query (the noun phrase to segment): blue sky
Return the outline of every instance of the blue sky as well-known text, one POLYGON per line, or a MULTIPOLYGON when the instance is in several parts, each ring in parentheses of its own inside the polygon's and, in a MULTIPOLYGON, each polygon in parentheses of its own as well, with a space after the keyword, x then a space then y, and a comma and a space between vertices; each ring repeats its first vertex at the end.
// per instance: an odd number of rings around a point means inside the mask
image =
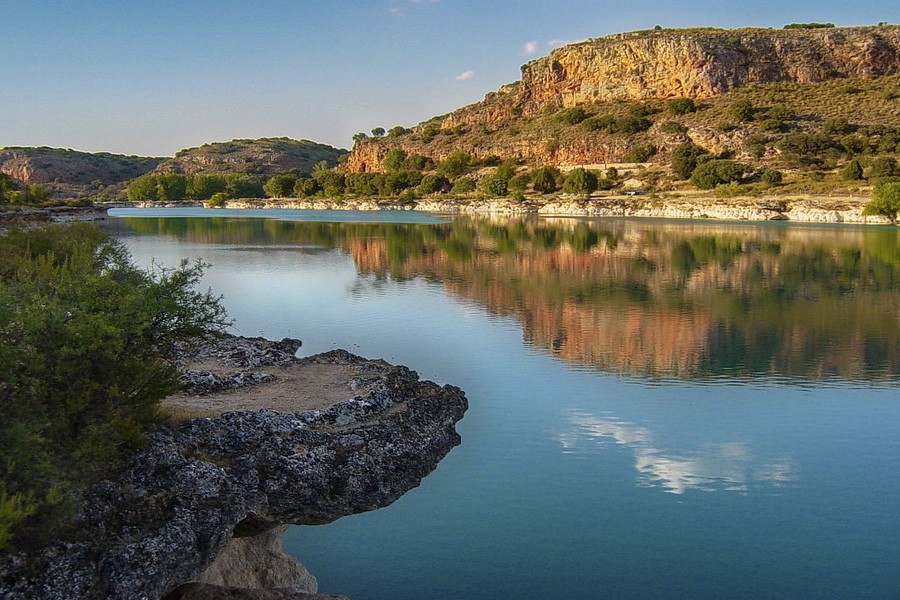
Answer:
POLYGON ((98 1, 0 0, 0 147, 10 145, 69 147, 81 150, 167 156, 184 147, 241 137, 289 136, 349 147, 353 133, 378 126, 411 125, 482 98, 484 94, 518 78, 520 65, 561 43, 654 26, 780 27, 789 22, 825 21, 848 25, 900 22, 900 2, 861 0, 851 5, 844 0, 751 1, 585 0, 536 1, 412 0, 268 0, 98 1))

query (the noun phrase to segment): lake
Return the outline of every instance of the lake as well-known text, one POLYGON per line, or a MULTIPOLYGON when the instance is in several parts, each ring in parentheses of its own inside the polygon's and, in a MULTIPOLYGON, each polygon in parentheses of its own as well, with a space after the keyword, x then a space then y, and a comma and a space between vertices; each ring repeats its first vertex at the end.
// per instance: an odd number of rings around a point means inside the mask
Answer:
POLYGON ((410 213, 305 213, 246 215, 238 211, 170 211, 160 214, 127 212, 107 224, 143 266, 200 257, 211 264, 203 283, 222 295, 239 334, 302 338, 301 356, 338 348, 411 366, 424 377, 464 388, 471 406, 458 428, 463 440, 421 484, 390 507, 316 527, 291 527, 284 547, 318 577, 321 592, 347 594, 354 600, 538 598, 899 598, 900 592, 900 236, 899 228, 636 220, 437 218, 410 213))

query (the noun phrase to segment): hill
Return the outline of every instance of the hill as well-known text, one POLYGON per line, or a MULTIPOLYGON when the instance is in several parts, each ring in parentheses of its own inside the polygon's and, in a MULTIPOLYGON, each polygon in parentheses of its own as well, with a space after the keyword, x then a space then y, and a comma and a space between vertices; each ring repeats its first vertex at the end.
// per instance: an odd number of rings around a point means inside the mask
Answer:
POLYGON ((215 142, 179 151, 174 157, 163 162, 155 170, 160 173, 175 173, 187 175, 210 174, 230 174, 241 173, 257 175, 272 175, 291 172, 308 176, 317 162, 324 161, 330 166, 337 166, 338 158, 347 151, 307 140, 296 140, 285 137, 278 138, 236 139, 226 142, 215 142))
POLYGON ((437 163, 459 150, 481 160, 513 159, 535 165, 563 166, 645 162, 667 165, 673 149, 690 141, 715 157, 736 158, 758 168, 771 167, 815 171, 835 169, 859 154, 865 163, 876 154, 895 155, 900 131, 900 26, 883 25, 870 27, 724 30, 716 29, 652 30, 614 35, 565 46, 522 67, 522 79, 487 95, 483 101, 425 121, 412 129, 394 128, 388 137, 358 136, 347 165, 351 172, 383 172, 385 155, 392 149, 423 156, 437 163))
POLYGON ((70 198, 95 194, 104 188, 117 185, 151 171, 164 159, 151 157, 129 156, 102 152, 90 153, 67 149, 43 147, 7 147, 0 149, 0 173, 7 175, 23 184, 36 184, 48 189, 54 196, 70 198))

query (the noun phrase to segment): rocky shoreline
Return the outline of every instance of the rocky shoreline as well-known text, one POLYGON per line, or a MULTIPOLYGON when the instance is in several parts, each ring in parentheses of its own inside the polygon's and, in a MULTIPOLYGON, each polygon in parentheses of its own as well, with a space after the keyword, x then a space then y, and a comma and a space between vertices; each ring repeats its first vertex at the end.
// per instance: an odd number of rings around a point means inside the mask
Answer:
MULTIPOLYGON (((303 390, 297 390, 296 411, 274 411, 266 406, 264 391, 272 380, 256 381, 248 393, 260 400, 254 410, 227 411, 196 418, 155 432, 118 477, 87 490, 76 523, 78 534, 35 555, 8 555, 0 558, 0 598, 191 598, 333 598, 316 594, 316 581, 298 562, 280 552, 280 533, 286 524, 324 524, 344 516, 386 506, 417 485, 460 440, 454 426, 468 408, 465 396, 459 388, 420 380, 414 371, 379 360, 369 360, 338 350, 302 359, 293 357, 300 341, 227 336, 182 356, 184 364, 215 362, 219 377, 227 373, 259 373, 261 369, 282 369, 282 374, 309 368, 333 368, 349 375, 326 408, 304 411, 303 390)), ((222 392, 215 384, 205 389, 195 381, 192 389, 181 396, 222 392)))
POLYGON ((813 223, 888 224, 888 219, 878 216, 864 216, 862 210, 867 198, 845 196, 833 198, 789 197, 773 199, 747 198, 718 199, 706 196, 684 197, 658 197, 640 195, 636 196, 611 196, 588 199, 573 197, 561 197, 546 199, 528 199, 522 202, 509 199, 465 200, 421 200, 411 203, 376 199, 356 200, 304 199, 286 198, 229 200, 224 208, 238 209, 387 210, 412 210, 442 214, 567 216, 574 217, 627 217, 681 219, 709 219, 735 221, 785 221, 813 223))

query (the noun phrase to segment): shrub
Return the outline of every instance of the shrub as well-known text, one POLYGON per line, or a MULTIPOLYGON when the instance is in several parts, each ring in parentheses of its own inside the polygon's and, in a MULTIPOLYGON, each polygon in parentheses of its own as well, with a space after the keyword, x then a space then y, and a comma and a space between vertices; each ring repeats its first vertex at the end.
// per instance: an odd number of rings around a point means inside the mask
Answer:
POLYGON ((734 182, 739 182, 746 170, 745 166, 729 160, 711 160, 701 164, 696 168, 691 176, 691 182, 701 189, 712 189, 719 185, 734 182))
POLYGON ((783 182, 783 172, 773 169, 765 169, 761 176, 761 181, 766 184, 771 185, 777 185, 783 182))
POLYGON ((842 171, 842 178, 848 180, 859 180, 863 179, 863 169, 858 159, 853 159, 846 165, 842 171))
POLYGON ((863 215, 878 215, 886 217, 894 224, 900 211, 900 182, 895 181, 891 181, 880 184, 875 188, 872 200, 866 204, 863 210, 863 215))
POLYGON ((207 202, 207 206, 211 208, 223 208, 228 200, 228 195, 224 192, 216 192, 207 202))
POLYGON ((898 164, 896 158, 883 156, 875 158, 870 168, 869 177, 874 178, 891 177, 900 174, 900 170, 898 170, 898 164))
POLYGON ((847 119, 843 117, 833 117, 825 120, 822 129, 825 134, 832 135, 843 135, 851 132, 852 129, 847 119))
POLYGON ((730 114, 739 122, 744 122, 753 120, 754 114, 754 108, 752 104, 749 100, 740 100, 733 102, 729 109, 730 114))
POLYGON ((605 177, 610 180, 614 180, 618 179, 619 175, 619 174, 618 170, 614 167, 609 167, 606 171, 605 177))
POLYGON ((429 174, 423 177, 422 180, 417 189, 419 193, 425 195, 445 192, 450 189, 450 183, 448 179, 440 175, 429 174))
POLYGON ((632 162, 636 163, 645 162, 655 155, 657 151, 656 147, 652 144, 637 144, 630 147, 623 157, 623 162, 632 162))
POLYGON ((563 184, 563 191, 568 193, 588 195, 597 189, 598 181, 597 174, 580 167, 573 170, 567 175, 563 184))
POLYGON ((320 189, 316 181, 311 178, 298 178, 295 183, 293 190, 294 197, 310 197, 316 194, 320 189))
POLYGON ((587 119, 582 122, 582 126, 591 131, 602 131, 606 133, 614 133, 616 120, 612 116, 606 115, 599 116, 593 117, 587 119))
POLYGON ((495 177, 484 179, 482 185, 482 190, 488 197, 497 198, 505 197, 508 192, 508 184, 506 179, 495 177))
POLYGON ((145 272, 130 264, 125 247, 92 226, 81 224, 9 232, 0 239, 0 369, 3 374, 0 397, 4 412, 0 427, 0 539, 17 545, 46 542, 72 516, 78 489, 115 471, 128 453, 142 445, 144 433, 161 422, 160 400, 177 389, 178 375, 174 362, 176 343, 228 325, 217 297, 194 290, 202 273, 203 264, 145 272))
POLYGON ((280 197, 288 197, 292 195, 294 186, 296 182, 296 178, 289 175, 275 175, 264 184, 263 189, 266 195, 271 198, 280 197))
POLYGON ((666 105, 667 112, 677 116, 688 114, 696 111, 696 105, 692 98, 677 98, 668 101, 666 105))
POLYGON ((670 134, 683 134, 687 132, 687 127, 680 123, 676 121, 667 121, 660 124, 660 129, 663 133, 670 134))
POLYGON ((673 149, 671 156, 671 167, 673 172, 678 178, 685 179, 689 179, 698 165, 698 158, 707 153, 704 149, 690 142, 680 145, 673 149))
POLYGON ((508 181, 514 177, 517 169, 517 164, 515 160, 509 159, 500 163, 496 170, 494 176, 508 181))
POLYGON ((579 107, 575 107, 563 111, 556 115, 555 119, 560 122, 570 125, 575 125, 585 120, 588 116, 585 110, 579 107))
POLYGON ((526 190, 532 178, 527 174, 523 174, 517 175, 509 179, 508 184, 509 189, 514 191, 523 192, 526 190))
POLYGON ((561 176, 559 169, 549 166, 545 166, 535 170, 532 174, 533 189, 537 192, 544 194, 554 192, 558 189, 561 176))
POLYGON ((398 171, 404 168, 407 157, 407 153, 401 149, 392 149, 387 152, 382 162, 384 169, 388 172, 398 171))
POLYGON ((467 171, 472 161, 472 157, 467 153, 460 151, 455 151, 449 155, 446 159, 439 164, 437 169, 439 173, 446 176, 451 179, 455 179, 467 171))
POLYGON ((460 177, 455 181, 451 190, 452 193, 463 194, 467 194, 473 192, 476 188, 476 182, 470 177, 460 177))

